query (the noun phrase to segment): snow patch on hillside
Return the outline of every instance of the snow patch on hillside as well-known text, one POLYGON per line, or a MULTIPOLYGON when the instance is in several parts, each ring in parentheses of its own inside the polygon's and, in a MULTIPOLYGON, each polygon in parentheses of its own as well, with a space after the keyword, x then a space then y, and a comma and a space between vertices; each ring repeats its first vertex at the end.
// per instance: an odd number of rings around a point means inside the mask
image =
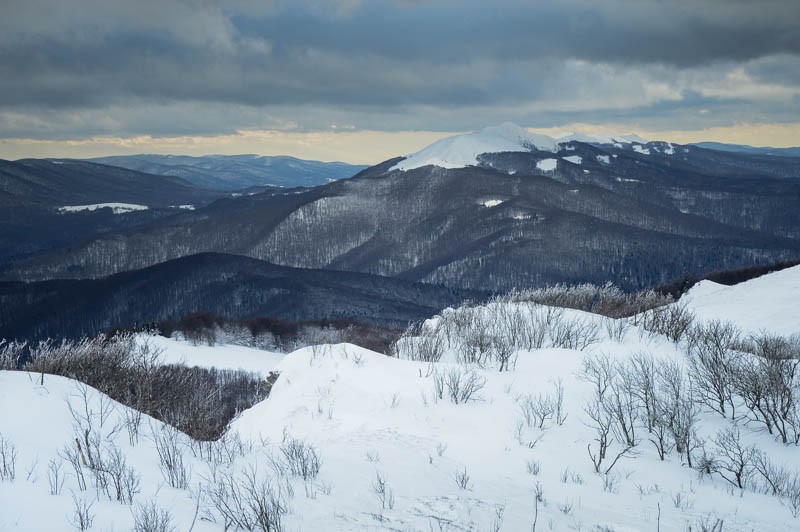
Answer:
POLYGON ((505 202, 502 200, 496 199, 492 199, 490 200, 486 200, 481 204, 485 207, 495 207, 505 202))
POLYGON ((554 171, 557 167, 557 159, 551 158, 547 158, 549 159, 544 159, 537 162, 536 165, 537 169, 546 172, 554 171))
POLYGON ((561 158, 573 164, 580 165, 582 164, 582 156, 573 155, 571 156, 566 156, 561 158))
POLYGON ((610 157, 607 155, 597 155, 596 157, 597 161, 607 165, 610 164, 610 157))
POLYGON ((71 206, 63 206, 58 208, 58 211, 62 213, 69 213, 87 211, 94 211, 99 209, 110 208, 114 214, 119 214, 131 212, 148 210, 149 206, 135 204, 123 203, 100 203, 98 204, 81 205, 71 206))
POLYGON ((413 154, 393 166, 390 170, 398 170, 405 171, 431 165, 449 169, 478 165, 477 156, 486 153, 517 152, 527 152, 533 149, 554 152, 559 148, 557 141, 547 136, 532 133, 512 123, 505 123, 499 126, 488 127, 476 132, 444 138, 413 154))
POLYGON ((646 155, 650 155, 650 149, 638 144, 634 144, 632 147, 633 151, 640 154, 646 155))

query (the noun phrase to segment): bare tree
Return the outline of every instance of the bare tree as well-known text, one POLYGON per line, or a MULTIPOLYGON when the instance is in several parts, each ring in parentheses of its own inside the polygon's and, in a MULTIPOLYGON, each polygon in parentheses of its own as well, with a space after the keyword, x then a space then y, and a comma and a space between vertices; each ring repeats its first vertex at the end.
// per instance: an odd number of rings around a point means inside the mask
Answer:
POLYGON ((735 418, 735 403, 733 395, 733 384, 739 363, 738 353, 734 348, 739 344, 740 332, 732 323, 713 321, 706 324, 694 326, 688 335, 688 354, 690 367, 695 378, 695 392, 698 400, 720 414, 726 416, 726 406, 730 408, 731 416, 735 418))
POLYGON ((735 426, 719 431, 713 441, 716 449, 713 472, 736 487, 743 489, 748 486, 754 470, 754 463, 756 456, 755 448, 744 446, 741 442, 740 430, 735 426))

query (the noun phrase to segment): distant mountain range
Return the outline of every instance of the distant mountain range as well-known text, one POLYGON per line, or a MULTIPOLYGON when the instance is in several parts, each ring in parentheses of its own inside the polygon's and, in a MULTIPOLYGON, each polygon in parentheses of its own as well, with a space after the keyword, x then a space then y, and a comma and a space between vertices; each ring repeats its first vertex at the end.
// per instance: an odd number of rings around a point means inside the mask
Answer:
POLYGON ((745 145, 718 143, 719 142, 700 142, 693 145, 700 147, 720 151, 756 154, 775 156, 796 157, 800 157, 800 147, 779 148, 769 147, 756 147, 745 145))
POLYGON ((277 266, 246 257, 214 254, 201 254, 170 261, 144 269, 95 280, 62 280, 33 283, 0 283, 0 338, 36 339, 93 335, 121 326, 141 325, 165 319, 178 319, 190 313, 207 311, 233 318, 268 316, 294 321, 329 319, 349 319, 361 322, 404 327, 411 321, 427 318, 441 309, 486 294, 448 289, 442 287, 358 273, 296 269, 277 266))
POLYGON ((96 158, 88 161, 159 175, 179 177, 199 187, 215 190, 234 191, 265 185, 291 188, 300 186, 309 187, 321 185, 337 179, 348 178, 367 167, 363 165, 355 165, 339 162, 324 162, 299 159, 287 156, 236 155, 232 156, 214 155, 197 157, 168 155, 134 155, 96 158))
POLYGON ((68 159, 37 160, 26 159, 15 161, 0 160, 0 263, 33 255, 56 248, 72 245, 99 234, 121 232, 137 227, 146 226, 154 221, 177 216, 191 217, 191 209, 200 208, 229 193, 201 189, 178 177, 152 175, 127 169, 68 159))
POLYGON ((604 143, 535 136, 510 124, 440 141, 416 154, 376 165, 353 177, 312 188, 227 197, 194 211, 132 229, 100 235, 87 242, 0 266, 4 279, 30 281, 57 278, 96 278, 142 268, 192 254, 211 252, 242 255, 289 267, 361 272, 445 285, 456 289, 503 290, 561 282, 612 281, 629 290, 667 282, 684 275, 800 257, 800 158, 721 151, 662 142, 642 142, 634 138, 613 138, 604 143))

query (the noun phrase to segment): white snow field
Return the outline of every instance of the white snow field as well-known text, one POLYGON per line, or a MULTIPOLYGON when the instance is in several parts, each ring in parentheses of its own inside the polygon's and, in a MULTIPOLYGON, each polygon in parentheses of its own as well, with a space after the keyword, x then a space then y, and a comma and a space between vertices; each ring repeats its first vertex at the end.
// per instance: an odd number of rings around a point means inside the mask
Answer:
POLYGON ((557 167, 557 163, 558 163, 557 159, 553 158, 549 158, 537 161, 536 165, 537 169, 545 172, 549 172, 554 171, 557 167))
POLYGON ((800 267, 793 267, 732 286, 727 286, 708 281, 701 281, 696 285, 682 298, 699 319, 706 320, 716 319, 733 322, 741 328, 752 332, 763 330, 782 335, 788 335, 800 332, 800 267))
POLYGON ((59 212, 64 213, 70 213, 86 211, 94 211, 98 209, 110 208, 114 214, 122 214, 137 211, 149 210, 149 206, 135 204, 121 203, 101 203, 99 204, 80 205, 72 206, 67 206, 59 207, 59 212))
POLYGON ((257 373, 265 377, 280 363, 286 355, 254 348, 237 345, 219 345, 209 346, 201 343, 197 344, 184 340, 148 335, 142 339, 161 352, 160 359, 164 364, 184 364, 191 367, 196 366, 206 368, 223 367, 227 369, 240 370, 257 373))
MULTIPOLYGON (((165 350, 164 360, 281 373, 268 399, 239 414, 222 444, 206 445, 202 458, 188 438, 180 438, 175 447, 188 467, 188 489, 172 488, 162 474, 153 435, 165 430, 158 421, 144 420, 139 440, 132 446, 123 423, 129 410, 89 388, 85 406, 78 383, 64 378, 16 372, 0 372, 0 435, 18 451, 15 479, 0 479, 0 530, 69 530, 75 497, 91 504, 94 520, 90 530, 131 530, 135 508, 151 502, 170 513, 175 530, 225 530, 226 522, 214 497, 227 490, 230 505, 250 474, 256 479, 254 492, 270 494, 286 510, 277 524, 251 528, 294 531, 373 530, 525 531, 570 530, 656 531, 711 530, 783 531, 800 529, 800 501, 765 493, 750 464, 744 490, 716 474, 703 474, 687 466, 685 453, 668 448, 663 462, 639 412, 634 412, 637 445, 614 462, 625 446, 617 428, 608 433, 609 449, 597 472, 589 454, 597 455, 598 435, 589 406, 596 394, 596 384, 582 376, 585 360, 625 365, 645 354, 685 375, 688 370, 685 339, 677 343, 632 323, 578 311, 533 304, 521 299, 446 310, 399 343, 392 358, 349 344, 307 347, 284 356, 225 346, 199 348, 180 342, 152 339, 165 350), (87 472, 87 489, 82 492, 70 464, 62 464, 63 487, 59 495, 51 495, 48 470, 75 441, 70 403, 83 427, 88 417, 109 453, 113 442, 142 480, 130 506, 95 488, 87 472), (480 365, 468 360, 480 345, 495 354, 480 365), (520 339, 513 350, 503 351, 500 339, 513 330, 520 339), (283 453, 306 456, 308 468, 293 468, 283 453), (427 353, 441 354, 436 362, 411 360, 427 353), (322 461, 317 474, 313 462, 314 453, 322 461)), ((686 305, 703 320, 728 317, 747 330, 769 329, 784 334, 800 332, 794 301, 800 301, 800 268, 793 268, 727 289, 702 282, 678 305, 686 305)), ((708 455, 723 456, 713 440, 721 429, 739 430, 743 447, 754 446, 773 463, 793 471, 800 468, 797 445, 785 445, 753 423, 734 421, 698 404, 686 406, 696 414, 694 445, 704 439, 708 455)), ((694 466, 701 462, 701 449, 694 447, 694 466)), ((607 398, 621 390, 611 386, 607 398)))

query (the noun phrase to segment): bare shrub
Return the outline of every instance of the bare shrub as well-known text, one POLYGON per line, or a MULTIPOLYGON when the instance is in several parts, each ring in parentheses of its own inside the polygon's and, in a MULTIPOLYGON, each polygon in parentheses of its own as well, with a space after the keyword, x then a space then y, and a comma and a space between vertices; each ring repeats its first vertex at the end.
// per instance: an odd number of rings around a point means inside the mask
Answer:
POLYGON ((673 299, 669 296, 662 295, 652 290, 647 290, 626 295, 622 290, 610 283, 600 286, 588 284, 569 286, 561 284, 544 288, 516 291, 503 296, 499 300, 519 302, 533 302, 544 305, 577 309, 613 318, 639 315, 650 309, 671 303, 673 299))
POLYGON ((652 333, 662 334, 671 340, 676 343, 680 341, 689 329, 694 320, 694 316, 688 309, 685 303, 679 302, 669 305, 656 307, 646 312, 640 317, 639 322, 644 329, 652 333))
POLYGON ((434 383, 438 381, 443 384, 447 392, 448 398, 455 404, 461 404, 482 399, 480 393, 486 383, 486 379, 481 377, 474 370, 465 370, 455 366, 442 375, 434 371, 434 383))
POLYGON ((692 327, 688 334, 688 351, 689 363, 694 377, 696 397, 699 401, 720 414, 726 417, 726 405, 730 411, 735 418, 734 385, 740 357, 734 348, 739 344, 740 332, 732 323, 716 321, 692 327))
POLYGON ((563 384, 560 380, 555 383, 555 392, 552 394, 539 394, 535 396, 531 394, 526 394, 517 398, 517 402, 520 408, 524 421, 529 428, 534 428, 545 429, 550 422, 554 423, 558 425, 562 425, 566 419, 566 414, 563 409, 564 389, 563 384))
POLYGON ((742 489, 748 487, 754 471, 754 465, 756 454, 754 447, 747 447, 742 444, 738 427, 731 427, 720 431, 713 440, 716 450, 713 468, 713 472, 736 487, 742 489))
POLYGON ((587 444, 587 450, 596 472, 600 474, 602 465, 608 459, 612 459, 603 472, 608 475, 620 458, 631 454, 637 443, 634 427, 635 416, 632 418, 635 407, 631 404, 632 399, 626 383, 619 378, 619 369, 606 355, 584 358, 583 369, 579 377, 593 384, 594 396, 583 409, 590 421, 589 425, 595 432, 595 449, 592 451, 592 443, 587 444), (609 454, 616 440, 619 440, 619 450, 614 454, 609 454))
POLYGON ((322 462, 315 447, 308 442, 290 437, 281 444, 280 449, 291 474, 304 480, 313 480, 318 475, 321 468, 322 462))
POLYGON ((139 492, 139 476, 132 467, 128 466, 124 455, 117 447, 110 445, 102 462, 99 466, 104 473, 109 477, 114 499, 124 504, 132 504, 133 496, 139 492))
POLYGON ((699 413, 697 405, 693 398, 692 387, 692 380, 686 377, 681 366, 673 362, 663 362, 657 366, 658 383, 656 400, 658 423, 666 426, 672 436, 675 450, 686 458, 688 467, 693 467, 692 451, 700 442, 696 435, 695 427, 699 413))
POLYGON ((92 527, 93 521, 94 523, 93 503, 85 500, 84 499, 73 494, 72 496, 73 502, 73 512, 68 518, 70 525, 79 530, 84 531, 92 527))
POLYGON ((552 339, 553 347, 580 350, 584 350, 590 345, 599 341, 599 327, 595 321, 587 318, 575 318, 562 320, 552 331, 552 339))
POLYGON ((47 473, 48 484, 51 495, 60 495, 65 481, 65 474, 62 469, 63 467, 63 459, 56 460, 52 459, 48 462, 47 473))
POLYGON ((18 457, 18 452, 16 447, 11 441, 0 434, 0 481, 6 481, 10 482, 15 480, 16 476, 16 465, 18 457))
POLYGON ((472 490, 473 484, 469 475, 466 468, 462 468, 457 470, 454 474, 454 477, 453 477, 457 487, 462 490, 472 490))
POLYGON ((606 318, 603 323, 605 327, 606 333, 609 339, 619 342, 623 341, 627 332, 631 326, 630 322, 625 318, 606 318))
POLYGON ((133 508, 132 513, 134 521, 133 532, 173 532, 176 530, 171 513, 169 511, 159 508, 154 501, 142 504, 138 504, 133 508))
POLYGON ((153 434, 153 438, 159 458, 160 467, 163 477, 171 487, 179 489, 187 489, 189 486, 189 471, 184 459, 183 445, 180 441, 182 434, 175 429, 164 424, 160 430, 151 428, 153 434))
POLYGON ((222 472, 204 491, 211 505, 222 519, 225 529, 261 530, 265 532, 283 532, 283 517, 289 510, 287 499, 288 493, 279 482, 262 477, 253 465, 238 475, 231 472, 222 472))
MULTIPOLYGON (((19 369, 63 376, 83 382, 125 405, 170 424, 197 439, 207 440, 219 438, 226 429, 229 422, 237 413, 266 397, 274 379, 265 381, 260 376, 239 371, 193 368, 175 365, 163 365, 158 360, 160 352, 130 333, 122 333, 109 337, 102 336, 57 344, 49 341, 42 342, 30 347, 26 356, 18 365, 19 369)), ((141 420, 134 416, 128 425, 129 437, 133 445, 138 438, 138 424, 141 420)), ((110 410, 114 403, 106 401, 110 410)))
POLYGON ((796 337, 784 338, 768 334, 763 334, 749 338, 748 343, 755 356, 743 357, 738 367, 734 384, 736 391, 744 400, 749 411, 744 415, 747 421, 762 424, 770 434, 777 434, 783 443, 800 444, 800 339, 796 337))
POLYGON ((391 345, 390 352, 391 356, 403 359, 421 362, 438 362, 441 358, 445 350, 444 339, 438 330, 431 330, 422 323, 411 325, 400 338, 391 345))
POLYGON ((382 510, 388 509, 390 510, 394 508, 395 502, 394 494, 390 487, 388 486, 386 476, 376 471, 376 478, 372 486, 382 510))
POLYGON ((22 364, 22 360, 28 343, 22 342, 9 342, 4 339, 0 339, 0 370, 16 370, 20 368, 22 364))

